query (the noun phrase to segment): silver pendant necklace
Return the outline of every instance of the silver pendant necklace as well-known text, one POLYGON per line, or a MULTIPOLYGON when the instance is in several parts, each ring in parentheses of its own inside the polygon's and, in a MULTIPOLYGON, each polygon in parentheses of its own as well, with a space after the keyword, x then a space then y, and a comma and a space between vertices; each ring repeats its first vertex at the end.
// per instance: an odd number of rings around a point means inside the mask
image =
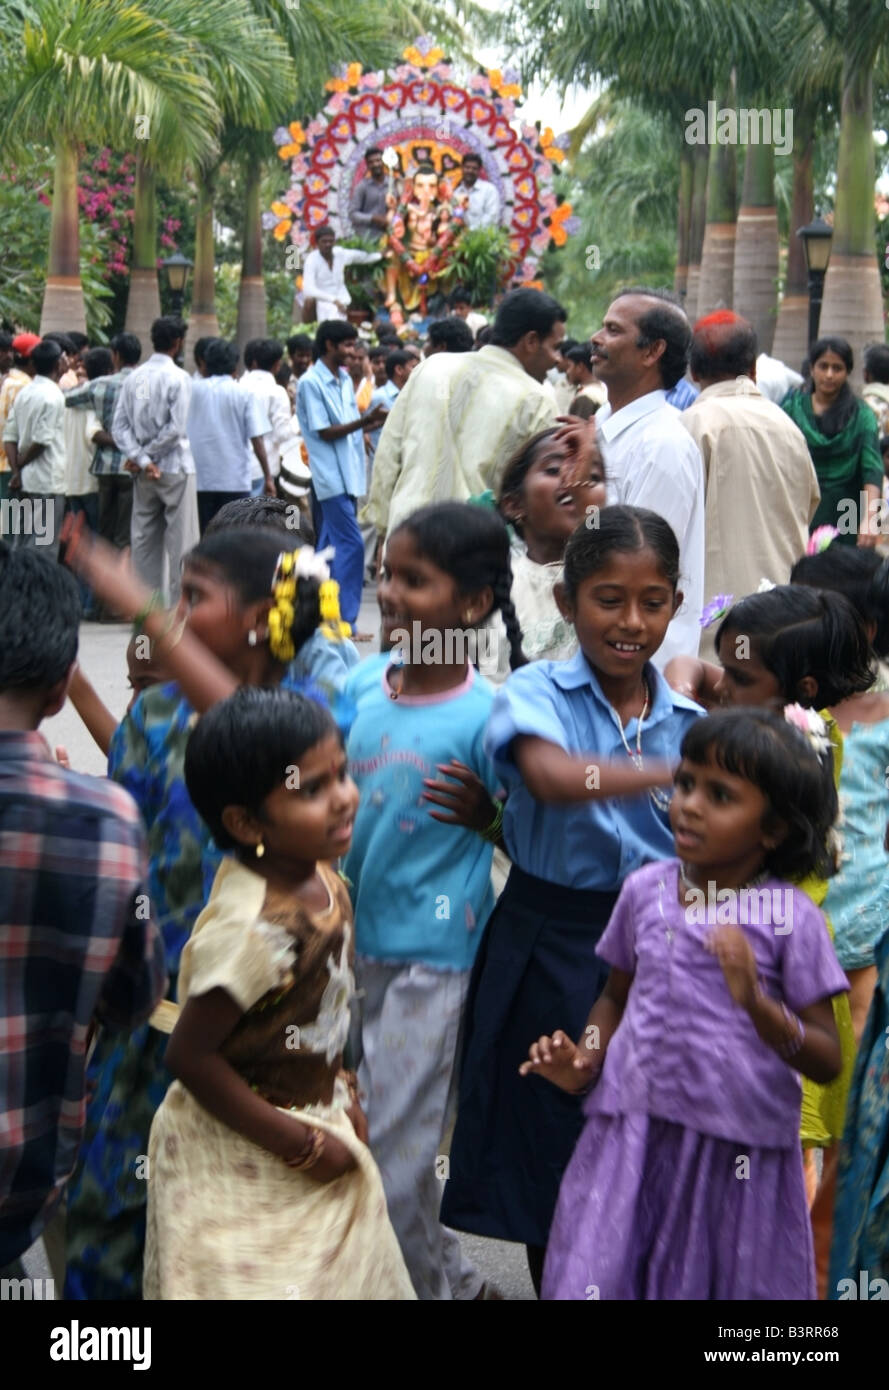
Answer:
MULTIPOLYGON (((641 749, 643 723, 649 712, 650 704, 650 694, 647 681, 643 678, 643 704, 641 712, 638 718, 635 745, 635 752, 630 746, 627 740, 623 725, 616 711, 615 716, 623 746, 628 756, 638 770, 642 771, 644 767, 644 761, 641 749)), ((664 811, 669 809, 671 799, 670 795, 659 788, 648 788, 649 796, 655 806, 664 811)))

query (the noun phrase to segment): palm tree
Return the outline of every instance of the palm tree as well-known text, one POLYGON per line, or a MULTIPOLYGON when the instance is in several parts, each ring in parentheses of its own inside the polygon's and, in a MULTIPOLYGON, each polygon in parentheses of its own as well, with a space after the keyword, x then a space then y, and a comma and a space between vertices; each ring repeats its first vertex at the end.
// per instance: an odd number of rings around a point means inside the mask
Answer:
MULTIPOLYGON (((359 60, 366 68, 387 62, 395 55, 390 9, 378 0, 347 8, 331 7, 327 0, 303 0, 299 7, 284 9, 278 0, 249 0, 256 18, 274 28, 290 57, 293 74, 290 90, 268 121, 254 123, 235 113, 226 126, 223 148, 224 158, 237 159, 243 167, 245 186, 242 261, 238 303, 237 337, 241 350, 250 338, 265 335, 267 326, 265 289, 262 273, 262 185, 264 169, 273 154, 270 130, 294 117, 301 118, 322 104, 323 86, 335 63, 359 60)), ((205 209, 205 235, 208 223, 205 209)))
MULTIPOLYGON (((615 85, 620 93, 636 103, 669 116, 678 132, 685 129, 685 112, 704 108, 716 85, 725 85, 734 62, 750 62, 766 47, 767 33, 759 7, 748 4, 714 5, 708 0, 610 0, 592 15, 584 0, 513 0, 512 15, 516 46, 525 70, 540 78, 558 81, 564 89, 578 81, 599 79, 615 85)), ((727 191, 728 160, 711 157, 710 179, 722 180, 704 203, 701 146, 693 146, 694 177, 682 179, 677 221, 680 245, 686 238, 683 229, 687 225, 688 262, 687 309, 693 317, 697 306, 695 287, 698 246, 703 236, 702 214, 706 206, 710 232, 703 255, 702 274, 708 287, 706 296, 731 299, 731 230, 725 223, 734 223, 734 194, 727 191)), ((677 135, 675 145, 677 164, 681 159, 681 136, 677 135)))
MULTIPOLYGON (((31 0, 18 11, 27 19, 20 30, 6 28, 0 57, 0 114, 8 158, 31 141, 51 144, 56 152, 48 270, 40 330, 86 328, 79 269, 78 172, 80 146, 84 142, 127 144, 145 135, 163 145, 176 139, 195 157, 206 154, 215 144, 219 115, 210 84, 192 65, 190 45, 169 21, 175 0, 134 0, 124 8, 114 0, 31 0)), ((178 0, 180 10, 188 10, 191 0, 178 0)))
POLYGON ((808 0, 828 39, 843 50, 841 110, 832 253, 825 284, 820 331, 836 333, 848 339, 855 354, 855 378, 860 383, 862 352, 867 343, 885 338, 881 284, 874 243, 874 211, 873 76, 877 60, 889 37, 889 10, 883 0, 837 0, 828 6, 821 0, 808 0))
POLYGON ((808 321, 809 315, 808 280, 803 243, 795 234, 798 229, 808 224, 814 216, 814 182, 813 169, 815 138, 815 120, 813 110, 801 99, 794 103, 795 112, 793 166, 787 262, 783 294, 779 307, 772 350, 774 356, 796 368, 806 355, 808 348, 808 321))
MULTIPOLYGON (((183 0, 143 0, 151 9, 164 8, 169 23, 188 44, 193 67, 212 88, 217 108, 217 127, 222 125, 224 108, 217 89, 226 84, 248 114, 262 115, 267 97, 281 96, 294 76, 287 54, 275 40, 269 26, 257 23, 248 0, 222 0, 211 7, 196 6, 183 0)), ((156 180, 162 168, 167 178, 184 177, 189 163, 201 167, 217 156, 218 142, 195 157, 183 142, 174 112, 170 139, 142 145, 137 155, 134 201, 133 245, 126 326, 146 343, 151 322, 160 312, 157 266, 156 180)), ((198 236, 205 235, 203 224, 199 223, 198 236)))
POLYGON ((700 288, 701 265, 706 217, 708 169, 709 165, 708 148, 702 144, 693 147, 693 172, 689 226, 688 271, 685 301, 686 312, 693 321, 697 316, 700 288))
MULTIPOLYGON (((715 143, 710 146, 707 190, 706 221, 702 254, 699 293, 696 315, 700 317, 718 308, 731 308, 733 300, 734 257, 736 233, 736 199, 737 165, 735 146, 715 143)), ((735 107, 735 88, 733 80, 729 81, 715 90, 716 110, 735 107)))

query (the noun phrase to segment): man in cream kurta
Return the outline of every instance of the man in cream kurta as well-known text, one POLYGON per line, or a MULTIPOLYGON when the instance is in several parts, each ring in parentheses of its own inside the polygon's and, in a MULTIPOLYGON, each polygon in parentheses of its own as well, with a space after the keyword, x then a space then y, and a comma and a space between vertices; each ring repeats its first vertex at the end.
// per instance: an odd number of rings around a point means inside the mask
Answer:
POLYGON ((463 501, 490 488, 497 493, 506 465, 514 451, 539 431, 554 424, 557 411, 551 395, 541 385, 547 370, 556 363, 558 342, 564 334, 564 309, 548 296, 535 290, 517 290, 504 297, 494 327, 497 346, 487 345, 475 353, 438 353, 426 359, 412 374, 388 415, 375 456, 371 493, 362 517, 385 536, 417 508, 434 502, 463 501))
MULTIPOLYGON (((691 373, 702 388, 699 398, 679 417, 700 448, 705 472, 705 600, 720 594, 730 594, 737 600, 757 590, 763 578, 775 584, 788 583, 792 564, 805 552, 809 523, 821 497, 816 475, 803 434, 779 407, 762 396, 755 383, 756 338, 749 323, 725 312, 701 320, 695 327, 691 353, 691 373)), ((700 656, 708 660, 715 660, 714 638, 718 623, 702 633, 700 656)))

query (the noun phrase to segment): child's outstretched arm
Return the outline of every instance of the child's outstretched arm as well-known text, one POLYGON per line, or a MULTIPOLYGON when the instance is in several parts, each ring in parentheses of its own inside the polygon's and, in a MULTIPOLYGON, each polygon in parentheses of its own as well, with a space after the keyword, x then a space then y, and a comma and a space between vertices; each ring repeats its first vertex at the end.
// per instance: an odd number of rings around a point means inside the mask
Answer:
POLYGON ((642 794, 654 787, 673 785, 673 768, 668 762, 648 760, 640 771, 628 758, 623 762, 616 762, 593 753, 582 755, 570 754, 553 742, 532 735, 520 735, 513 740, 513 756, 527 789, 536 800, 552 804, 565 804, 642 794))
MULTIPOLYGON (((173 680, 177 681, 192 707, 200 713, 234 693, 238 683, 231 671, 190 632, 174 621, 174 615, 156 607, 148 612, 140 627, 152 644, 154 661, 173 680)), ((127 556, 84 530, 81 513, 79 518, 67 517, 62 532, 62 540, 66 543, 65 560, 89 585, 97 597, 131 619, 148 608, 152 592, 132 573, 127 556)))
MULTIPOLYGON (((287 1117, 272 1104, 255 1093, 218 1050, 242 1016, 243 1010, 223 988, 213 988, 207 993, 187 1000, 180 1014, 165 1054, 165 1062, 169 1069, 207 1110, 228 1127, 287 1162, 295 1160, 307 1151, 312 1135, 310 1127, 287 1117)), ((318 1182, 329 1183, 356 1166, 354 1158, 347 1147, 328 1133, 324 1137, 324 1149, 320 1160, 306 1171, 318 1182)))
POLYGON ((530 1046, 529 1059, 519 1067, 519 1075, 539 1074, 566 1091, 576 1093, 588 1090, 597 1079, 603 1066, 608 1045, 622 1018, 633 977, 630 973, 612 967, 603 991, 593 1006, 582 1036, 576 1044, 560 1029, 550 1037, 544 1036, 530 1046))
POLYGON ((734 1000, 747 1011, 759 1037, 792 1067, 815 1082, 825 1084, 839 1076, 842 1066, 841 1051, 830 998, 820 1000, 794 1014, 779 1001, 768 996, 759 985, 753 947, 740 927, 725 926, 713 930, 706 945, 716 955, 734 1000))
POLYGON ((68 692, 70 700, 88 731, 107 759, 112 737, 117 727, 117 721, 102 701, 78 664, 72 676, 68 692))

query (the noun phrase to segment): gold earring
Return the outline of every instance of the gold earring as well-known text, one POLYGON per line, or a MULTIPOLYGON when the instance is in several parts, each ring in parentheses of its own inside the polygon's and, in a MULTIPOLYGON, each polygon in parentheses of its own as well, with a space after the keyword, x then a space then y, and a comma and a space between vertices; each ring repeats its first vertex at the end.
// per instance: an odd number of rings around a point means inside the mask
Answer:
POLYGON ((471 610, 467 610, 464 616, 464 622, 468 625, 472 622, 473 618, 473 614, 471 610))
POLYGON ((255 847, 255 855, 257 859, 262 858, 265 852, 265 848, 263 843, 261 840, 255 847))

